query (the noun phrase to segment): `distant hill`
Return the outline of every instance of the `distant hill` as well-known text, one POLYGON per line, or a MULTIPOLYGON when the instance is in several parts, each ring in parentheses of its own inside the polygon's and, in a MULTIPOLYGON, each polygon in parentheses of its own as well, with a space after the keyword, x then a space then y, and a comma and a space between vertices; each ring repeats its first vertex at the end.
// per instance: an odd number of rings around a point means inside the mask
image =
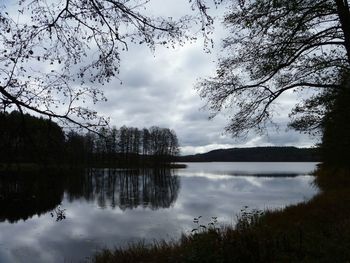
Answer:
POLYGON ((220 149, 201 154, 190 155, 184 156, 178 156, 175 161, 182 162, 318 162, 321 160, 318 148, 308 148, 286 147, 253 147, 251 148, 240 148, 220 149))

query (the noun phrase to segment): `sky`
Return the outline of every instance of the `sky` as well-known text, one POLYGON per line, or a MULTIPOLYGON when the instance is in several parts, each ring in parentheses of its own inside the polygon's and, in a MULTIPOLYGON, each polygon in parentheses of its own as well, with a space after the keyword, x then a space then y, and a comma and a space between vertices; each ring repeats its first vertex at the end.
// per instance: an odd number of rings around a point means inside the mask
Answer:
MULTIPOLYGON (((153 52, 143 46, 131 45, 128 52, 122 54, 119 78, 103 87, 108 101, 97 106, 98 112, 111 118, 111 124, 119 127, 123 125, 142 128, 154 125, 173 129, 177 134, 181 148, 181 154, 189 154, 200 153, 219 148, 266 146, 284 146, 289 145, 301 147, 309 147, 315 145, 316 138, 287 129, 289 111, 298 99, 297 94, 286 94, 279 101, 278 110, 279 114, 274 120, 281 125, 278 130, 274 128, 269 129, 266 135, 251 134, 246 138, 234 138, 229 134, 224 133, 224 127, 228 123, 227 118, 230 113, 229 111, 209 120, 210 112, 204 108, 205 102, 199 96, 194 86, 201 79, 215 74, 216 62, 221 53, 221 40, 228 34, 221 23, 225 9, 222 7, 216 10, 212 8, 211 12, 216 16, 215 29, 213 37, 214 47, 209 54, 203 50, 203 38, 194 43, 189 43, 175 49, 167 49, 163 47, 159 47, 153 52)), ((161 0, 152 1, 149 12, 175 17, 188 12, 189 8, 186 0, 180 1, 161 0)))
MULTIPOLYGON (((246 138, 234 138, 229 134, 224 133, 224 128, 228 122, 229 110, 220 114, 213 119, 209 120, 210 112, 204 108, 206 102, 200 99, 198 92, 194 89, 196 83, 201 79, 212 76, 215 72, 216 62, 219 56, 223 54, 221 50, 221 40, 229 34, 222 25, 222 20, 226 9, 222 6, 217 9, 213 7, 208 11, 215 16, 215 29, 213 34, 214 46, 209 53, 204 51, 203 39, 199 38, 195 43, 186 43, 181 47, 170 49, 163 47, 158 47, 153 51, 143 45, 130 44, 126 52, 121 53, 120 73, 118 77, 103 86, 103 90, 108 101, 93 106, 99 114, 109 117, 111 126, 120 127, 124 125, 140 128, 154 126, 174 129, 178 137, 182 155, 207 152, 214 149, 221 148, 267 146, 287 146, 307 147, 315 145, 318 139, 287 129, 288 114, 293 105, 298 101, 298 95, 291 93, 282 96, 277 107, 278 114, 273 120, 280 125, 278 130, 270 128, 267 134, 260 135, 252 133, 246 138)), ((191 8, 187 0, 152 0, 147 6, 146 13, 176 18, 182 15, 191 13, 191 8)))

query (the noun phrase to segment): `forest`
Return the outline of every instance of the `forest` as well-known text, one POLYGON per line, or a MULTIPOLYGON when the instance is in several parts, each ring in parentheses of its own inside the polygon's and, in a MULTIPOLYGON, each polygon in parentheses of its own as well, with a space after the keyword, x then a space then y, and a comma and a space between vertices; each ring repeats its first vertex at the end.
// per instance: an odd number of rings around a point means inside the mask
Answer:
POLYGON ((22 115, 20 112, 14 111, 12 113, 0 113, 0 125, 2 128, 0 131, 0 161, 3 165, 30 163, 37 163, 45 165, 58 165, 67 164, 73 166, 113 166, 124 167, 128 166, 155 165, 165 164, 170 161, 172 157, 178 154, 179 150, 178 141, 175 132, 166 128, 154 127, 140 129, 136 128, 123 126, 118 129, 115 127, 111 128, 103 127, 95 133, 83 131, 79 132, 72 130, 65 130, 56 123, 48 119, 35 117, 28 114, 22 115))
POLYGON ((240 148, 220 149, 211 151, 206 153, 184 156, 180 156, 176 157, 176 160, 184 162, 319 162, 321 159, 320 153, 320 149, 316 148, 308 148, 286 147, 274 147, 262 147, 240 148))

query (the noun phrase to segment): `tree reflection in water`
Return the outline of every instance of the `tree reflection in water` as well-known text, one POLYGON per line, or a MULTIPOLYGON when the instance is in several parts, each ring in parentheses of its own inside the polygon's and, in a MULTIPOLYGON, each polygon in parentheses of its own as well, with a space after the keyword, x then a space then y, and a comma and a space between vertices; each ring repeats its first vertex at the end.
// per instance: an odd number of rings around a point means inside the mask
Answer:
POLYGON ((58 222, 65 219, 65 210, 60 208, 64 195, 70 203, 78 199, 83 199, 89 202, 97 202, 98 206, 102 208, 110 207, 114 208, 118 207, 122 210, 138 208, 140 206, 151 209, 168 208, 176 201, 180 185, 180 178, 169 169, 87 169, 89 170, 55 171, 28 172, 5 174, 0 174, 0 222, 7 221, 11 223, 15 223, 19 220, 26 220, 35 215, 41 215, 47 213, 55 215, 57 211, 64 213, 57 213, 64 216, 59 217, 55 216, 58 222))
POLYGON ((54 209, 61 203, 63 196, 63 182, 56 173, 51 173, 52 171, 46 172, 26 172, 16 173, 12 172, 10 173, 0 174, 0 223, 6 220, 12 223, 14 223, 20 220, 25 220, 35 215, 39 215, 44 214, 54 209))
MULTIPOLYGON (((139 206, 146 208, 157 209, 170 207, 176 201, 178 192, 180 187, 180 181, 178 176, 173 174, 172 170, 165 169, 91 169, 87 171, 81 188, 82 192, 80 196, 84 196, 86 200, 93 201, 97 201, 98 205, 102 208, 109 206, 113 208, 118 207, 123 210, 135 208, 139 206)), ((73 201, 77 196, 68 191, 68 198, 73 201)))

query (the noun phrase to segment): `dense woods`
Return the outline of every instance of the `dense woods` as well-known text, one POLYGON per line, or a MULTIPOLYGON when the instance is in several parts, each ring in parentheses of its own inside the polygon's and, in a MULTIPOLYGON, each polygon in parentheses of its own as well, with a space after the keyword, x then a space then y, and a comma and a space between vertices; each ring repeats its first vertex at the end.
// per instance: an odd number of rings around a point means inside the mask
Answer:
POLYGON ((286 147, 253 147, 249 148, 240 148, 220 149, 211 151, 207 153, 192 155, 184 156, 180 156, 176 158, 178 161, 189 162, 319 162, 321 159, 320 153, 320 149, 316 148, 308 148, 286 147))
POLYGON ((0 124, 2 128, 0 131, 0 162, 5 164, 16 163, 31 163, 56 164, 87 165, 100 165, 129 166, 145 164, 152 165, 171 161, 171 156, 178 155, 178 141, 175 132, 166 128, 153 127, 140 129, 131 127, 124 126, 120 128, 101 128, 98 134, 89 132, 85 133, 81 133, 71 130, 66 132, 58 125, 53 121, 28 115, 23 115, 18 112, 14 111, 11 113, 4 113, 0 114, 0 124))

